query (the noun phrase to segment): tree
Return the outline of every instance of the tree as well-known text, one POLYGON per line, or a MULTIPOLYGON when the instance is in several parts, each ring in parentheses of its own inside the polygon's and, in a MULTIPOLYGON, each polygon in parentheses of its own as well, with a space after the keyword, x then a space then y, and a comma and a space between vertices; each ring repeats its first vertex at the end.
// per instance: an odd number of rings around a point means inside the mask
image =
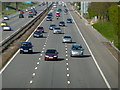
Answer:
POLYGON ((103 20, 108 20, 108 8, 112 5, 116 4, 118 3, 108 2, 92 2, 89 6, 88 10, 90 17, 93 17, 97 15, 98 16, 100 20, 105 21, 103 20))

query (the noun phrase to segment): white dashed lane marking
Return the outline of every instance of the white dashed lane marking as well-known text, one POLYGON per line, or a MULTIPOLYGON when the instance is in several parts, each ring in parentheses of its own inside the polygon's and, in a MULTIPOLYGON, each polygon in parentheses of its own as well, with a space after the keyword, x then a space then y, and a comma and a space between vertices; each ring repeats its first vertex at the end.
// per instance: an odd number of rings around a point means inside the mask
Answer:
POLYGON ((66 69, 69 70, 69 68, 66 69))
POLYGON ((34 82, 32 80, 28 83, 32 84, 34 82))
POLYGON ((42 54, 39 55, 42 56, 42 54))
POLYGON ((68 77, 71 75, 67 74, 67 78, 68 77))
POLYGON ((68 58, 65 59, 68 60, 68 58))
POLYGON ((37 64, 40 64, 38 61, 37 64))
POLYGON ((35 67, 35 71, 36 70, 39 68, 35 67))
POLYGON ((33 73, 32 75, 35 76, 37 74, 33 73))
POLYGON ((67 81, 68 84, 70 84, 70 81, 67 81))
POLYGON ((65 64, 68 65, 68 63, 65 64))

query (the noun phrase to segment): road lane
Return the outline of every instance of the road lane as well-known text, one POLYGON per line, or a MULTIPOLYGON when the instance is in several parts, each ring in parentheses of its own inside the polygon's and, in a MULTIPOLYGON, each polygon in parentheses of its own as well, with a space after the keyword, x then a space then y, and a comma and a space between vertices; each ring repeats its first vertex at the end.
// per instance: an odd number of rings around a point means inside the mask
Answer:
POLYGON ((97 36, 93 33, 93 29, 88 26, 85 25, 83 19, 82 21, 70 6, 69 7, 69 8, 71 12, 71 13, 75 20, 81 32, 85 38, 94 55, 97 61, 97 62, 99 65, 101 69, 105 75, 105 76, 107 79, 112 88, 117 88, 118 86, 118 64, 119 64, 115 59, 109 52, 101 42, 101 40, 97 39, 100 37, 95 37, 97 36))
MULTIPOLYGON (((2 31, 2 27, 1 29, 2 33, 2 40, 3 40, 9 36, 16 31, 26 24, 34 18, 29 18, 28 17, 28 12, 25 12, 24 14, 24 18, 20 18, 17 16, 13 18, 12 18, 9 20, 5 22, 9 23, 7 24, 11 26, 12 30, 13 31, 2 31)), ((45 5, 41 7, 39 6, 38 6, 35 8, 38 13, 40 13, 48 6, 45 5)), ((35 19, 36 16, 34 16, 35 19)), ((0 42, 1 42, 1 41, 0 40, 0 42)))
MULTIPOLYGON (((64 34, 53 34, 53 31, 48 29, 50 24, 53 23, 57 24, 58 26, 59 21, 65 20, 69 17, 72 17, 68 14, 69 15, 64 15, 62 11, 62 15, 57 21, 55 17, 54 16, 54 21, 50 22, 49 21, 45 21, 40 25, 43 26, 45 29, 45 37, 48 37, 46 38, 35 38, 31 37, 29 41, 31 41, 33 44, 35 53, 33 54, 27 54, 21 55, 23 54, 18 54, 8 66, 4 72, 3 73, 3 87, 15 87, 20 88, 18 87, 27 88, 107 88, 106 84, 105 84, 103 79, 100 74, 90 54, 88 49, 85 44, 85 43, 82 38, 79 34, 77 28, 74 23, 72 24, 66 24, 66 27, 62 27, 64 34), (85 50, 85 55, 86 56, 77 58, 71 57, 69 52, 72 44, 82 44, 85 50), (56 48, 59 53, 59 57, 58 61, 44 61, 44 53, 43 51, 50 48, 56 48), (71 44, 66 44, 62 43, 62 37, 65 35, 70 35, 73 37, 73 41, 76 42, 71 44), (36 63, 40 62, 39 63, 39 64, 36 63)), ((100 58, 106 59, 106 57, 99 57, 96 59, 102 59, 100 58)), ((82 23, 79 23, 83 28, 82 23)), ((106 65, 105 69, 110 67, 108 67, 106 65)), ((116 81, 114 81, 115 83, 116 86, 116 81)), ((94 45, 93 42, 92 45, 94 45)), ((116 78, 118 77, 113 77, 116 78)))

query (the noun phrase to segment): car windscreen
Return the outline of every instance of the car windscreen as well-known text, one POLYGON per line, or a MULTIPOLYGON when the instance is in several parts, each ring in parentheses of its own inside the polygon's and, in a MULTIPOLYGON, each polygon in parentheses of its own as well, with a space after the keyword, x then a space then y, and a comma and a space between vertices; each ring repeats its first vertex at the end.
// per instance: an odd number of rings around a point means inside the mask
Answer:
POLYGON ((43 32, 39 31, 35 31, 34 34, 41 34, 43 32))
POLYGON ((32 46, 31 43, 22 43, 21 46, 32 46))
POLYGON ((73 46, 72 49, 75 50, 79 50, 83 48, 80 46, 73 46))
POLYGON ((38 29, 43 29, 43 27, 38 27, 38 29))
POLYGON ((47 50, 46 53, 55 53, 57 51, 55 50, 47 50))
POLYGON ((64 22, 59 22, 62 24, 64 24, 64 22))
POLYGON ((64 38, 72 38, 69 36, 64 36, 64 38))
POLYGON ((60 30, 60 28, 55 28, 55 30, 60 30))

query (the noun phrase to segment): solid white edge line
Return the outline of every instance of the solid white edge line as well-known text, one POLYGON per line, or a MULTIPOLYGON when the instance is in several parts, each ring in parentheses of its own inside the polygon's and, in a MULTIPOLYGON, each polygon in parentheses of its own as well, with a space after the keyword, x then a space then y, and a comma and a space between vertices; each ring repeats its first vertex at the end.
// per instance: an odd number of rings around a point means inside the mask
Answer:
MULTIPOLYGON (((91 54, 95 64, 96 64, 97 67, 104 81, 109 89, 111 90, 111 87, 106 78, 99 66, 92 52, 85 39, 80 31, 80 30, 77 25, 73 17, 70 12, 69 13, 73 20, 76 26, 78 31, 86 45, 88 49, 91 54)), ((68 10, 70 11, 69 8, 68 10)), ((68 8, 68 7, 67 6, 67 8, 68 8)))
MULTIPOLYGON (((4 71, 11 62, 16 56, 19 52, 20 50, 18 48, 18 50, 13 56, 7 63, 0 71, 0 74, 4 71)), ((37 28, 36 28, 28 38, 26 41, 28 41, 30 39, 37 28)), ((45 15, 45 17, 37 27, 39 27, 44 21, 46 17, 45 15)))

